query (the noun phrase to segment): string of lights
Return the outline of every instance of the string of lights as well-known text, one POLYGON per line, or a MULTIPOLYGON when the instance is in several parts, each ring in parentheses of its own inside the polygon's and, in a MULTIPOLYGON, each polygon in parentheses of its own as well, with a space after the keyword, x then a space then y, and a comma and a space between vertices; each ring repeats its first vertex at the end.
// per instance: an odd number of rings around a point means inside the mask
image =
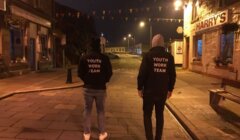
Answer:
MULTIPOLYGON (((143 19, 144 18, 146 19, 150 22, 162 22, 160 21, 169 22, 179 22, 179 23, 183 22, 183 19, 177 18, 162 18, 158 17, 152 18, 141 17, 125 16, 91 16, 95 18, 95 19, 102 20, 115 20, 132 21, 139 21, 143 19)), ((66 17, 78 18, 81 16, 76 13, 66 13, 68 14, 63 13, 59 14, 60 13, 56 13, 56 16, 57 18, 66 17)), ((90 16, 87 17, 90 18, 90 16)))
POLYGON ((102 10, 93 10, 87 13, 88 14, 78 11, 60 11, 56 13, 56 17, 58 18, 67 17, 79 18, 81 16, 85 16, 89 18, 93 18, 99 20, 109 20, 113 21, 114 20, 131 21, 140 21, 144 19, 145 20, 151 22, 179 22, 179 23, 183 22, 183 19, 181 18, 171 18, 161 17, 162 14, 161 13, 168 7, 156 6, 151 6, 153 7, 134 8, 117 9, 111 10, 104 9, 102 10))

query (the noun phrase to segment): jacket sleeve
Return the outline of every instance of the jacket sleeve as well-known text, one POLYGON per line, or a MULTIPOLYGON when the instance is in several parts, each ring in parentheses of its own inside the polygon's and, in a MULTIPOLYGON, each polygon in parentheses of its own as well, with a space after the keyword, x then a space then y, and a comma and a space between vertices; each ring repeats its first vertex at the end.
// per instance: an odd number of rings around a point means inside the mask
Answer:
POLYGON ((84 81, 84 79, 86 72, 86 68, 85 70, 86 66, 85 58, 82 56, 79 61, 78 68, 78 77, 82 80, 84 81))
POLYGON ((168 72, 169 77, 168 90, 169 91, 173 91, 175 85, 176 79, 176 72, 174 60, 174 57, 171 55, 169 63, 169 72, 168 70, 169 74, 168 72))
POLYGON ((106 82, 109 82, 112 75, 112 66, 110 61, 108 57, 106 57, 106 82))
POLYGON ((144 87, 144 81, 147 81, 145 80, 147 76, 147 57, 148 56, 144 55, 140 66, 138 75, 137 80, 137 85, 138 83, 137 88, 138 90, 142 90, 144 87))

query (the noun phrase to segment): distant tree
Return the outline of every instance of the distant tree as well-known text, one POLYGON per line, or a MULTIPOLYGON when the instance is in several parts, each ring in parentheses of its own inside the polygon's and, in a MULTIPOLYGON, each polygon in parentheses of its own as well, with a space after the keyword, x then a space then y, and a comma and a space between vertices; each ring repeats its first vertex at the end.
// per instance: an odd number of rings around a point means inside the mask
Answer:
POLYGON ((74 64, 76 64, 81 54, 87 50, 88 46, 89 39, 93 36, 96 35, 96 31, 95 29, 94 22, 93 18, 87 16, 83 16, 85 15, 79 17, 66 15, 65 16, 58 18, 57 19, 56 24, 56 28, 60 29, 65 35, 66 33, 66 39, 65 56, 74 64))

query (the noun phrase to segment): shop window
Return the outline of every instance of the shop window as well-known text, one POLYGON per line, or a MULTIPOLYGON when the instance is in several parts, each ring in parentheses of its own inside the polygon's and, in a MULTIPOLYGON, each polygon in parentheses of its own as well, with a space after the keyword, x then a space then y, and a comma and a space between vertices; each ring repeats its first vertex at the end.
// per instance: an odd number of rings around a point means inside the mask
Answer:
POLYGON ((47 45, 47 37, 45 35, 41 35, 43 36, 40 36, 40 40, 41 48, 42 56, 43 58, 47 58, 48 54, 47 45))
POLYGON ((23 53, 24 49, 23 51, 23 45, 21 39, 22 41, 22 32, 21 30, 12 28, 10 31, 10 53, 11 61, 12 63, 19 62, 20 62, 23 57, 24 51, 23 53))
POLYGON ((221 35, 221 39, 220 52, 219 61, 221 61, 222 65, 232 64, 233 55, 234 39, 234 32, 229 32, 231 33, 223 34, 221 35))
POLYGON ((200 36, 196 37, 195 41, 194 50, 194 60, 192 61, 201 61, 202 59, 202 38, 203 37, 200 36))

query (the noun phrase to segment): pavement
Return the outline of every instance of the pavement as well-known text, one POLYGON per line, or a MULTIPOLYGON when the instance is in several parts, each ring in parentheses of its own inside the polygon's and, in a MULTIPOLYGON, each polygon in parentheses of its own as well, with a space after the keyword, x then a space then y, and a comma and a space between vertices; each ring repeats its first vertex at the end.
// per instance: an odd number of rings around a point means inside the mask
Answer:
POLYGON ((78 87, 82 85, 83 84, 81 80, 77 77, 76 72, 76 68, 72 70, 72 83, 66 83, 67 77, 67 70, 63 69, 56 69, 52 71, 40 72, 33 72, 19 76, 12 77, 8 78, 0 79, 0 99, 8 97, 16 94, 25 93, 36 91, 44 91, 62 89, 78 87))
MULTIPOLYGON (((217 88, 219 85, 213 83, 220 83, 219 79, 195 73, 185 70, 177 70, 177 80, 175 89, 172 97, 167 102, 166 106, 170 108, 177 117, 190 132, 194 139, 205 140, 235 140, 240 139, 239 114, 239 106, 231 102, 227 101, 220 105, 223 108, 235 112, 235 116, 220 114, 215 111, 209 104, 209 98, 208 89, 217 88)), ((12 98, 19 95, 21 97, 17 100, 21 100, 27 104, 27 101, 21 99, 26 96, 31 96, 26 93, 49 91, 54 90, 71 89, 81 87, 83 83, 76 75, 76 70, 73 70, 72 75, 72 84, 66 84, 66 70, 57 69, 52 72, 32 73, 20 76, 2 79, 0 81, 0 126, 13 119, 9 117, 14 115, 12 114, 4 114, 5 110, 1 110, 6 104, 1 102, 4 101, 9 101, 8 98, 12 98)), ((110 91, 114 92, 118 91, 119 94, 129 94, 125 91, 133 93, 136 92, 134 82, 131 83, 123 88, 111 83, 109 85, 110 91)), ((17 139, 12 136, 16 135, 15 129, 6 134, 2 134, 6 131, 4 127, 0 127, 0 140, 17 139)), ((60 103, 55 108, 71 108, 74 106, 66 106, 62 105, 66 102, 62 99, 54 102, 60 103)), ((76 130, 70 126, 56 124, 51 126, 51 127, 55 128, 60 126, 70 130, 76 130)), ((119 116, 126 116, 126 114, 120 114, 115 110, 116 116, 113 112, 106 115, 109 116, 116 117, 119 116)), ((66 132, 64 136, 67 139, 71 139, 71 132, 66 132)), ((75 96, 76 95, 70 94, 68 100, 74 100, 75 96)), ((64 116, 58 117, 52 117, 52 118, 61 120, 68 116, 64 116)), ((41 137, 41 139, 55 139, 50 135, 46 135, 50 137, 41 137)), ((136 71, 133 75, 131 72, 130 77, 134 80, 136 77, 136 71)), ((135 139, 144 139, 141 131, 136 133, 142 136, 135 139)), ((32 139, 24 137, 26 135, 20 135, 19 139, 32 139)), ((167 134, 164 135, 175 135, 168 131, 164 130, 167 134)), ((113 102, 121 102, 125 99, 117 99, 113 102)), ((111 127, 112 131, 119 131, 115 127, 111 127)), ((123 110, 128 106, 124 105, 119 109, 123 110)), ((38 120, 41 116, 34 115, 35 119, 38 120)), ((139 102, 139 106, 138 110, 142 110, 139 102)), ((130 108, 131 111, 135 111, 135 108, 130 108)), ((122 132, 117 134, 120 135, 127 132, 122 132)), ((105 106, 111 106, 110 102, 105 106)), ((135 116, 141 116, 143 115, 135 114, 135 116)), ((37 124, 42 126, 48 124, 37 124)), ((114 80, 118 80, 117 75, 114 80)), ((45 102, 40 102, 42 106, 45 102)), ((34 130, 24 130, 30 132, 34 130)), ((111 110, 112 106, 107 108, 111 110)), ((17 124, 17 125, 21 125, 22 122, 17 124)), ((112 97, 109 98, 116 98, 116 96, 112 97)), ((123 121, 124 124, 128 122, 123 121)), ((55 133, 61 133, 53 131, 55 133)), ((33 98, 32 96, 28 98, 33 98)), ((17 106, 15 106, 17 111, 17 106)), ((126 75, 125 79, 127 79, 126 75)), ((123 139, 127 140, 127 138, 123 139)))
MULTIPOLYGON (((219 105, 218 112, 209 105, 209 89, 219 89, 220 85, 220 79, 211 77, 204 75, 184 70, 179 70, 177 73, 177 80, 176 85, 173 96, 168 102, 167 104, 179 118, 188 129, 190 129, 190 133, 192 133, 193 138, 201 140, 203 139, 218 140, 222 140, 226 139, 230 140, 234 139, 240 139, 240 124, 239 126, 240 118, 240 111, 239 104, 226 100, 219 105)), ((235 92, 240 94, 240 89, 235 92)))

